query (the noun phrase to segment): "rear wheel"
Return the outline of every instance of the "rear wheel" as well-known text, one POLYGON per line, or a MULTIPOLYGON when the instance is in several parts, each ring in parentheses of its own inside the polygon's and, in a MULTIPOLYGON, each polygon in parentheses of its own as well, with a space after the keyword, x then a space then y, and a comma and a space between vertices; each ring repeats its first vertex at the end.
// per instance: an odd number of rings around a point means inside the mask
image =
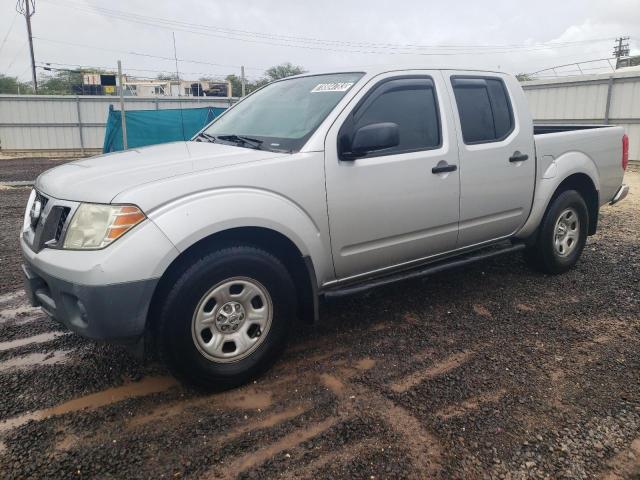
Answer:
POLYGON ((159 349, 165 361, 177 376, 197 386, 212 390, 220 390, 240 385, 262 373, 272 365, 284 349, 296 306, 295 288, 285 267, 278 259, 267 252, 251 246, 236 246, 211 253, 199 259, 184 271, 167 296, 160 315, 158 333, 159 349))
POLYGON ((530 266, 538 270, 551 274, 557 274, 565 272, 574 266, 579 259, 586 243, 589 221, 588 209, 582 196, 576 190, 568 190, 561 193, 553 199, 543 218, 537 239, 534 245, 525 251, 525 257, 530 266))

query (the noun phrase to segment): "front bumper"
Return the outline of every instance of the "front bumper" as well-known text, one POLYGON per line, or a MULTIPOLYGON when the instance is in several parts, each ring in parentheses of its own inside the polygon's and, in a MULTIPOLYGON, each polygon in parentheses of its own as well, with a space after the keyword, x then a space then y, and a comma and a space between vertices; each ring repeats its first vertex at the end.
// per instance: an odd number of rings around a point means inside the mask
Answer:
POLYGON ((154 279, 97 286, 83 285, 69 282, 50 275, 26 261, 23 267, 25 290, 31 305, 40 307, 53 318, 74 332, 87 338, 127 343, 137 340, 144 332, 148 310, 158 280, 154 279))

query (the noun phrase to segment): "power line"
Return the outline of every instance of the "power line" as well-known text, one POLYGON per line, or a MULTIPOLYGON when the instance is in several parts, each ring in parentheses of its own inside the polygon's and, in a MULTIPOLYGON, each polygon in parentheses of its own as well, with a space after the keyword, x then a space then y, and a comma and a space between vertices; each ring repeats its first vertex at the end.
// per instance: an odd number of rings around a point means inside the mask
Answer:
POLYGON ((25 46, 27 45, 28 41, 25 41, 19 48, 16 53, 15 55, 6 68, 7 73, 11 68, 22 52, 25 46))
POLYGON ((14 16, 7 32, 0 45, 0 52, 1 52, 15 24, 17 17, 18 19, 19 14, 17 11, 14 16))
MULTIPOLYGON (((164 60, 174 62, 175 58, 171 57, 139 52, 123 50, 109 48, 76 43, 40 37, 34 37, 35 40, 66 45, 77 47, 123 54, 150 58, 164 60)), ((241 69, 240 65, 221 64, 197 60, 177 58, 179 62, 215 66, 241 69)), ((267 68, 259 67, 244 67, 254 70, 264 71, 267 68)))
POLYGON ((610 41, 610 38, 602 39, 591 39, 582 41, 528 45, 487 45, 483 46, 473 45, 445 46, 401 44, 377 44, 361 42, 354 42, 332 41, 301 37, 292 37, 227 29, 206 25, 195 24, 136 14, 89 5, 82 5, 66 1, 60 0, 54 4, 86 13, 95 13, 130 22, 170 30, 175 30, 199 35, 267 45, 350 53, 404 55, 435 56, 470 55, 479 55, 513 53, 513 51, 530 51, 545 50, 551 48, 564 48, 586 43, 610 41), (406 51, 407 49, 436 49, 470 49, 474 51, 446 52, 440 52, 406 51), (350 47, 363 48, 372 48, 375 50, 354 50, 350 47), (322 45, 333 45, 347 48, 330 48, 322 45), (224 32, 217 34, 210 31, 224 32), (392 49, 387 51, 381 51, 381 49, 392 49), (396 51, 403 48, 404 51, 396 51))
MULTIPOLYGON (((54 62, 41 62, 37 67, 45 70, 66 71, 78 71, 83 69, 91 70, 114 71, 114 66, 98 66, 70 63, 54 62), (62 67, 76 67, 75 69, 65 68, 59 68, 62 67), (51 65, 56 65, 59 67, 54 67, 51 65)), ((130 72, 140 72, 164 74, 175 74, 175 71, 137 68, 131 68, 127 67, 125 73, 130 72)), ((203 72, 189 72, 181 71, 182 74, 191 75, 198 75, 202 76, 209 75, 226 75, 229 73, 203 72)), ((157 80, 157 78, 149 77, 141 77, 134 75, 138 78, 153 80, 157 80)), ((258 76, 251 77, 255 79, 261 78, 258 76)))

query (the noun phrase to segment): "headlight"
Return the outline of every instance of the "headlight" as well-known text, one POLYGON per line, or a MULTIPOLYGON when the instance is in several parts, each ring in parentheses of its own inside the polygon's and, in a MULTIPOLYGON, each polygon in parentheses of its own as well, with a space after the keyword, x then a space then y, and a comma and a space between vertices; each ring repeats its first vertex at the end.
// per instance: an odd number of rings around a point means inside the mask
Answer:
POLYGON ((36 190, 32 189, 28 200, 24 216, 23 225, 22 231, 25 232, 29 230, 31 226, 31 212, 36 196, 36 190))
POLYGON ((145 219, 145 216, 139 208, 133 205, 107 205, 83 203, 78 207, 73 216, 65 236, 64 249, 100 249, 105 247, 122 236, 133 227, 145 219))

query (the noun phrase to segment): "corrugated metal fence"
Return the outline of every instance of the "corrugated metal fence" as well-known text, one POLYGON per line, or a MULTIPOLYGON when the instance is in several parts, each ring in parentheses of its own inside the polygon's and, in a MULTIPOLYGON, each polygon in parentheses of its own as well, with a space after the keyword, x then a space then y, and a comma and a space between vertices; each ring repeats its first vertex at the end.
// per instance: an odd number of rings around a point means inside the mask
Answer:
MULTIPOLYGON (((72 155, 95 153, 102 150, 109 105, 119 110, 119 99, 115 97, 101 96, 64 96, 0 95, 0 152, 11 154, 36 154, 65 153, 72 155)), ((125 110, 193 108, 209 106, 227 108, 234 99, 205 97, 125 97, 125 110)))
POLYGON ((535 123, 609 124, 623 126, 626 130, 630 140, 630 159, 640 162, 640 71, 628 72, 622 70, 612 74, 589 75, 546 80, 529 81, 522 84, 528 99, 535 123))

